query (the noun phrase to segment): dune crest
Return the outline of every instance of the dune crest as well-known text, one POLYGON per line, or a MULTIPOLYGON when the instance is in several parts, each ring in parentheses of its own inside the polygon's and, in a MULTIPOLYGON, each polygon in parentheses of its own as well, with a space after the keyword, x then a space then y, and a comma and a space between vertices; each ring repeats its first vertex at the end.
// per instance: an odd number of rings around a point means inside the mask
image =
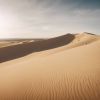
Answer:
POLYGON ((41 52, 37 54, 43 54, 43 56, 45 52, 45 56, 53 54, 64 51, 65 50, 73 49, 74 48, 82 46, 88 45, 95 42, 100 40, 100 36, 92 34, 93 33, 89 33, 83 32, 85 33, 80 33, 74 34, 74 38, 73 41, 68 44, 61 47, 60 46, 57 48, 52 49, 54 50, 50 50, 46 51, 48 52, 44 51, 41 53, 41 52))

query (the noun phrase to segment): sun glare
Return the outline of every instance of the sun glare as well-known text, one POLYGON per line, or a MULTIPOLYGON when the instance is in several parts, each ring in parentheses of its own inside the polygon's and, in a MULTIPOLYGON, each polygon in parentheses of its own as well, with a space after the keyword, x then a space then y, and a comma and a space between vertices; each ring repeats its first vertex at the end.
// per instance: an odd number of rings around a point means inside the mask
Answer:
POLYGON ((10 23, 10 21, 9 16, 8 16, 4 14, 0 14, 0 29, 6 29, 4 28, 9 27, 10 23))
POLYGON ((7 13, 3 12, 5 13, 1 12, 0 13, 0 35, 1 33, 0 38, 6 38, 10 36, 6 35, 9 33, 9 29, 10 31, 12 27, 13 29, 13 19, 11 15, 7 13))

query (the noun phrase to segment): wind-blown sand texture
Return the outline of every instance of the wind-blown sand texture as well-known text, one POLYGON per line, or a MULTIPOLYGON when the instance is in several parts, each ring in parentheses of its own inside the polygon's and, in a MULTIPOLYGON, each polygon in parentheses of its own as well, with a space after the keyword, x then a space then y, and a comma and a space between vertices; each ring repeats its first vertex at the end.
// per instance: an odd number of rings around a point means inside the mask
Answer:
POLYGON ((67 34, 62 36, 40 41, 33 41, 29 42, 29 41, 22 43, 15 43, 15 45, 8 43, 10 45, 6 45, 0 46, 0 100, 100 100, 100 36, 87 33, 83 33, 79 34, 67 34))

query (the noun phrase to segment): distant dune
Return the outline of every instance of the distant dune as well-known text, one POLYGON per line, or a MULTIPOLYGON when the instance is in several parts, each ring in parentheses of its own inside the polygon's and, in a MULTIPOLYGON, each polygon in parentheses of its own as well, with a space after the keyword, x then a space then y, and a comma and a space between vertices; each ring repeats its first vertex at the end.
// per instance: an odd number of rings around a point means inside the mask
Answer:
POLYGON ((12 43, 7 41, 6 40, 4 44, 0 45, 0 100, 100 100, 100 36, 85 32, 85 33, 72 34, 68 34, 61 36, 53 38, 37 41, 33 41, 25 40, 20 43, 18 41, 16 42, 13 41, 13 46, 12 43))

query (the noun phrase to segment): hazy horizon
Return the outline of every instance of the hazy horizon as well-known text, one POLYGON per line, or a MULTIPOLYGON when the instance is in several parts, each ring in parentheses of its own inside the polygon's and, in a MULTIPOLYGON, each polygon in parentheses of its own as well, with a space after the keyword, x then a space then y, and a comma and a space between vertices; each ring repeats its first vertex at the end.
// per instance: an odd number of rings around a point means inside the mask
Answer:
POLYGON ((100 34, 100 28, 99 30, 100 24, 100 1, 98 0, 76 0, 0 0, 0 38, 41 38, 52 37, 62 35, 68 33, 87 32, 98 34, 100 34))

